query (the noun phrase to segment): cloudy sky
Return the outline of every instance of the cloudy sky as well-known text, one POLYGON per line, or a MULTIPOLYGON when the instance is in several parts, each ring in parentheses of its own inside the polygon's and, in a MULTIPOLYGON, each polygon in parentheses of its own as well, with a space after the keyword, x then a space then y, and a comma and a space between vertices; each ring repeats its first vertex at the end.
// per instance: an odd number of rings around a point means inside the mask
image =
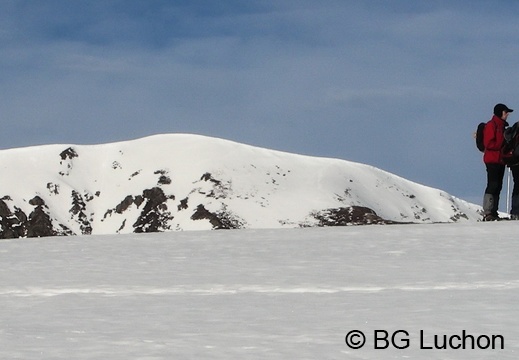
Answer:
POLYGON ((478 122, 490 120, 494 104, 500 101, 517 110, 508 121, 519 121, 519 1, 319 0, 89 0, 1 0, 0 5, 0 149, 55 143, 94 144, 132 139, 159 133, 193 133, 223 138, 257 146, 296 153, 350 160, 369 164, 426 185, 442 189, 459 197, 479 202, 485 186, 485 170, 472 136, 478 122))

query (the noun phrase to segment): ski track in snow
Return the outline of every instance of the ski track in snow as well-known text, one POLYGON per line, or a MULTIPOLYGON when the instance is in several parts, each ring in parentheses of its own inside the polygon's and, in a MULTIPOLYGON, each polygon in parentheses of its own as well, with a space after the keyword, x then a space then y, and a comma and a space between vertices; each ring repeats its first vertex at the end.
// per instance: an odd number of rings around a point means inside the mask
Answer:
POLYGON ((514 281, 463 283, 453 283, 414 285, 407 285, 388 287, 367 286, 363 287, 314 287, 310 288, 292 287, 283 288, 260 286, 212 286, 205 288, 192 288, 188 286, 169 288, 64 288, 34 288, 18 289, 0 288, 0 296, 39 297, 49 297, 74 294, 78 295, 83 294, 115 297, 141 295, 151 296, 162 295, 227 295, 252 293, 263 294, 324 294, 347 293, 377 293, 387 291, 407 291, 411 292, 442 291, 487 290, 510 290, 519 288, 519 280, 514 281))

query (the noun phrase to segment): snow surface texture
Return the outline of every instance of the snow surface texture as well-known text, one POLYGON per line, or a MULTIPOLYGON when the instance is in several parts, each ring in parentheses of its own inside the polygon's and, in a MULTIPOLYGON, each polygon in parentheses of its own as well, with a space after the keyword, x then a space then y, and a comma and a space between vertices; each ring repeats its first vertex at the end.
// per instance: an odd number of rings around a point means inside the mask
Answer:
POLYGON ((131 141, 99 145, 48 145, 0 151, 0 238, 8 238, 59 235, 106 234, 179 230, 194 230, 250 228, 283 228, 401 222, 425 223, 476 220, 480 218, 480 207, 458 199, 442 191, 417 184, 374 167, 342 160, 304 156, 259 148, 219 139, 194 135, 170 134, 153 136, 131 141))
MULTIPOLYGON (((519 352, 518 306, 519 284, 517 226, 516 222, 320 228, 174 232, 151 234, 102 235, 5 240, 0 243, 0 359, 220 359, 225 360, 240 359, 452 359, 517 359, 519 352), (461 335, 464 330, 476 338, 497 335, 505 340, 493 349, 420 349, 420 330, 424 332, 423 347, 433 347, 435 335, 461 335), (375 349, 374 331, 408 331, 409 347, 402 349, 375 349), (351 330, 362 330, 366 336, 365 346, 357 350, 349 349, 344 338, 351 330)), ((396 345, 404 346, 401 332, 396 338, 396 345)))

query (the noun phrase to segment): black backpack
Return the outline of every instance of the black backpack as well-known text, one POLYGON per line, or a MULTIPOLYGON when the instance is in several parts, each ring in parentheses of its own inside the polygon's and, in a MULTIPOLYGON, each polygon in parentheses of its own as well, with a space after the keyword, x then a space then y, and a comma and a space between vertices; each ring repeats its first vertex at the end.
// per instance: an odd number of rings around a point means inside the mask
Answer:
POLYGON ((504 140, 502 151, 502 158, 506 165, 515 165, 519 163, 519 122, 516 122, 513 126, 506 128, 503 134, 504 140))
POLYGON ((476 143, 476 145, 479 151, 484 152, 485 149, 483 141, 483 137, 484 129, 486 124, 485 122, 481 122, 477 127, 475 135, 476 143))

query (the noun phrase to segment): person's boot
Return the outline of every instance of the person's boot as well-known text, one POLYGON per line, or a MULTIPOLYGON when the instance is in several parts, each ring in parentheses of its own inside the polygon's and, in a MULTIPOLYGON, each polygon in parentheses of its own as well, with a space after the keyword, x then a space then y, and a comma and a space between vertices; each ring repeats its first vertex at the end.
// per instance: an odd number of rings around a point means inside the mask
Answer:
POLYGON ((509 217, 513 220, 519 220, 519 195, 513 195, 512 198, 511 205, 512 203, 510 214, 512 215, 509 217))
POLYGON ((494 214, 494 210, 496 206, 495 201, 495 196, 491 194, 486 194, 485 192, 483 200, 483 221, 493 221, 498 220, 498 217, 494 214))
POLYGON ((499 194, 497 195, 493 195, 493 202, 492 215, 497 219, 499 219, 498 209, 500 197, 499 194))

